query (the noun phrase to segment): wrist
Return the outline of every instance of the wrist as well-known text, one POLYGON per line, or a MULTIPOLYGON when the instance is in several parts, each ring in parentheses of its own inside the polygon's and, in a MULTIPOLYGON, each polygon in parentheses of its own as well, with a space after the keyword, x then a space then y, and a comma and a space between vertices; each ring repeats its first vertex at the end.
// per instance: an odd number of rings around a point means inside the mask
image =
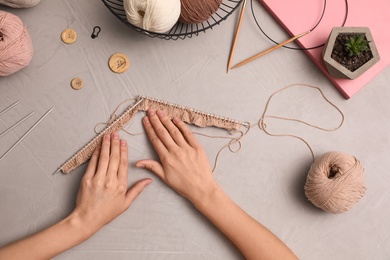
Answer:
POLYGON ((67 222, 70 227, 78 231, 82 237, 83 241, 89 238, 97 232, 100 228, 93 224, 94 223, 93 219, 87 217, 76 210, 75 210, 63 221, 67 222))
POLYGON ((207 190, 197 197, 191 201, 198 210, 202 212, 207 210, 209 207, 213 207, 217 201, 217 200, 223 196, 224 192, 216 182, 214 182, 207 190))

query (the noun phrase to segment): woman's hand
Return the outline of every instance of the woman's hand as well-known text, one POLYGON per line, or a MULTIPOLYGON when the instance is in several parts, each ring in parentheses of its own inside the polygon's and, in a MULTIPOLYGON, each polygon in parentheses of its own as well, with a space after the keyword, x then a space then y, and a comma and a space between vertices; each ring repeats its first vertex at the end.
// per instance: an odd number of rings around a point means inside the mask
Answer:
POLYGON ((151 142, 160 159, 161 163, 153 160, 141 160, 136 163, 137 167, 149 169, 180 194, 188 199, 196 205, 206 197, 215 189, 217 185, 213 178, 209 162, 205 153, 202 147, 195 138, 193 134, 181 120, 177 118, 171 120, 165 115, 163 111, 156 111, 149 109, 147 115, 143 120, 144 127, 151 142))
POLYGON ((174 118, 173 122, 161 111, 148 110, 148 116, 143 119, 143 123, 149 138, 160 159, 161 163, 153 160, 142 160, 137 162, 136 166, 146 168, 152 171, 170 186, 182 195, 186 197, 219 229, 234 243, 247 259, 297 259, 293 252, 279 239, 271 232, 261 224, 251 217, 229 198, 217 184, 213 178, 209 163, 204 151, 191 132, 181 120, 174 118))
POLYGON ((128 158, 127 144, 125 140, 120 140, 117 133, 112 134, 104 136, 100 150, 98 149, 94 152, 80 186, 75 209, 69 216, 52 226, 33 235, 17 241, 0 248, 0 259, 50 259, 59 254, 83 242, 95 233, 103 226, 111 221, 127 209, 135 199, 152 180, 150 179, 144 179, 138 182, 131 188, 127 190, 128 158))
POLYGON ((75 211, 71 214, 76 214, 83 222, 88 223, 91 232, 95 232, 103 226, 111 221, 127 209, 130 205, 142 191, 152 180, 150 179, 144 179, 138 182, 131 188, 127 190, 128 172, 128 148, 125 140, 120 140, 117 132, 112 134, 103 136, 101 148, 96 150, 92 156, 85 174, 81 182, 80 189, 77 198, 75 211))

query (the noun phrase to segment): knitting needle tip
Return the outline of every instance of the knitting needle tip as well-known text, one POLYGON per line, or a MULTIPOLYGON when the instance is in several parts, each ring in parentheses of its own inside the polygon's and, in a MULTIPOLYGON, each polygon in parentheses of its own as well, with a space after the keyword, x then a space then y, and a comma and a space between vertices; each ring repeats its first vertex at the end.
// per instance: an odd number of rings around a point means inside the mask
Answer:
POLYGON ((2 111, 0 112, 0 116, 1 115, 8 111, 21 102, 20 101, 19 99, 18 101, 17 101, 2 111))
POLYGON ((243 0, 242 6, 239 18, 236 29, 234 38, 229 56, 227 67, 227 69, 226 74, 227 72, 228 74, 231 63, 232 60, 234 55, 235 48, 238 38, 244 13, 246 4, 246 0, 243 0))
POLYGON ((53 107, 45 113, 28 131, 10 148, 0 157, 0 161, 2 161, 17 145, 33 130, 48 114, 52 111, 54 107, 53 107))
POLYGON ((57 171, 52 174, 53 175, 54 175, 60 172, 61 170, 61 169, 60 167, 57 171))

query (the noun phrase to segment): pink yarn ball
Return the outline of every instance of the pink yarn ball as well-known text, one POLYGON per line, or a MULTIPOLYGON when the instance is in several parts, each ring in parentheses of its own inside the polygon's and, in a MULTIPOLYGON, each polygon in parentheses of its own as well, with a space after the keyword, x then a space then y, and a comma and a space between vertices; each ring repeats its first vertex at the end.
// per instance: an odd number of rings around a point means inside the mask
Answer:
POLYGON ((32 42, 26 27, 20 19, 16 16, 10 13, 0 10, 0 76, 6 76, 14 73, 18 71, 26 66, 30 63, 33 53, 33 49, 32 42))
POLYGON ((32 7, 38 4, 41 0, 0 0, 0 4, 8 6, 15 8, 27 8, 32 7))

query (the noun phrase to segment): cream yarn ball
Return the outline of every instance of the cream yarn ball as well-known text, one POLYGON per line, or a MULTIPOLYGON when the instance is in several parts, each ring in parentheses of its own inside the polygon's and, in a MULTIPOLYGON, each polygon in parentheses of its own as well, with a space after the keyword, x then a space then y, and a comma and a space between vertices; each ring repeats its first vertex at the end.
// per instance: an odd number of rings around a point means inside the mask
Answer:
POLYGON ((42 0, 0 0, 0 4, 6 5, 15 8, 28 8, 36 5, 42 0))
POLYGON ((180 0, 124 0, 123 4, 126 14, 127 20, 132 24, 142 29, 157 33, 164 33, 170 30, 177 22, 181 12, 181 4, 180 0))

